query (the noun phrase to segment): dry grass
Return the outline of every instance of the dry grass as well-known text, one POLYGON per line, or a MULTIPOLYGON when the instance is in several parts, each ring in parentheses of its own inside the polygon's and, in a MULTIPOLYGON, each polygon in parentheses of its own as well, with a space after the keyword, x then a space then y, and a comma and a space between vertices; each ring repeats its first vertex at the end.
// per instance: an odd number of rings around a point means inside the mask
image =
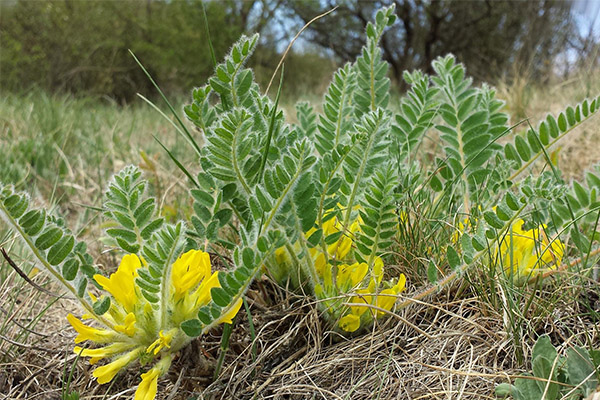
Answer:
MULTIPOLYGON (((557 115, 569 105, 574 105, 589 97, 597 96, 600 91, 600 71, 585 71, 566 81, 559 81, 542 87, 534 86, 526 79, 517 79, 509 85, 502 83, 498 84, 498 96, 506 101, 509 114, 513 116, 512 124, 522 123, 516 131, 527 130, 528 123, 537 128, 537 123, 545 117, 548 112, 557 115)), ((559 152, 559 166, 566 179, 580 178, 583 171, 591 166, 600 162, 600 130, 597 121, 584 125, 569 134, 567 139, 556 144, 559 152)))
MULTIPOLYGON (((370 333, 347 339, 324 327, 315 306, 264 280, 255 284, 248 295, 256 331, 257 358, 253 361, 248 322, 243 312, 239 314, 224 368, 217 381, 211 382, 219 349, 220 332, 213 332, 181 351, 170 372, 160 383, 160 399, 186 399, 191 398, 224 399, 493 399, 495 384, 509 380, 523 371, 514 357, 511 341, 503 325, 503 316, 492 311, 469 291, 459 295, 452 290, 402 310, 399 315, 406 323, 392 317, 375 326, 370 333)), ((77 356, 71 352, 74 334, 64 317, 68 312, 78 312, 75 302, 63 299, 50 307, 35 328, 43 332, 31 333, 25 344, 8 337, 16 337, 20 329, 16 323, 24 324, 52 299, 26 287, 17 295, 13 290, 22 286, 13 276, 4 283, 3 292, 29 299, 33 304, 21 303, 12 317, 13 328, 0 345, 1 353, 9 359, 3 361, 0 379, 1 399, 60 399, 64 371, 72 367, 77 356)), ((537 322, 539 333, 548 333, 556 344, 585 343, 598 346, 600 342, 596 329, 584 318, 577 302, 571 299, 557 305, 556 311, 537 322)), ((91 368, 86 362, 78 361, 71 386, 86 399, 122 399, 131 397, 138 379, 135 370, 120 375, 111 388, 97 385, 91 376, 91 368)), ((526 353, 533 340, 527 340, 526 353)))

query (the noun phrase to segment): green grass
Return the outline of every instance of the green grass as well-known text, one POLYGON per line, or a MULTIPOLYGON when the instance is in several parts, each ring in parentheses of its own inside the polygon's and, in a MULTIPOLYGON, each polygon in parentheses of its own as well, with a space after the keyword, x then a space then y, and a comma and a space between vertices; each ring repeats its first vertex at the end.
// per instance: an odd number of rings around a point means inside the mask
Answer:
POLYGON ((96 98, 75 98, 58 95, 49 95, 43 92, 30 92, 23 95, 7 94, 0 99, 0 147, 4 156, 0 159, 0 181, 13 184, 20 189, 26 189, 33 194, 66 207, 74 202, 97 205, 107 180, 125 164, 145 164, 140 152, 145 152, 162 174, 172 174, 179 176, 152 135, 157 137, 183 160, 188 160, 186 144, 174 134, 171 124, 140 100, 132 105, 122 106, 106 99, 96 98))

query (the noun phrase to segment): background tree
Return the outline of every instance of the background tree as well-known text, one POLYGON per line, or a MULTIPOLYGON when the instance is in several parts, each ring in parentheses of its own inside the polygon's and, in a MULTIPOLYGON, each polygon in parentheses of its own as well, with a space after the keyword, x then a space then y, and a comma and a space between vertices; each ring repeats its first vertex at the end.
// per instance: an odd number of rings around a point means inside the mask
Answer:
MULTIPOLYGON (((399 83, 403 71, 418 68, 430 73, 431 60, 451 52, 466 65, 470 75, 482 81, 494 81, 501 77, 517 76, 543 81, 557 72, 557 61, 570 66, 574 54, 579 64, 593 68, 598 57, 598 40, 592 24, 588 33, 581 30, 572 17, 575 3, 551 0, 508 1, 394 0, 361 1, 357 0, 204 0, 212 32, 212 40, 217 59, 221 58, 239 36, 246 32, 261 32, 261 41, 250 63, 257 75, 257 81, 264 86, 269 80, 286 46, 302 25, 319 14, 339 5, 336 11, 312 24, 287 56, 286 69, 294 79, 285 79, 285 95, 320 94, 334 69, 343 62, 355 59, 363 43, 366 24, 380 7, 394 3, 399 21, 387 31, 382 40, 385 60, 391 64, 390 74, 399 83)), ((137 0, 113 2, 100 1, 50 0, 45 1, 3 0, 0 5, 0 89, 16 91, 35 86, 45 90, 108 96, 121 101, 131 101, 137 92, 149 95, 155 92, 128 52, 129 48, 139 57, 165 91, 178 94, 204 83, 213 70, 203 19, 201 0, 137 0)))
MULTIPOLYGON (((573 33, 574 27, 570 11, 573 3, 564 1, 536 0, 519 2, 509 1, 391 0, 367 2, 349 0, 339 4, 339 9, 325 20, 318 21, 311 25, 309 40, 317 43, 343 60, 351 60, 356 57, 365 38, 356 32, 363 32, 374 11, 383 6, 394 2, 399 21, 383 37, 384 58, 391 64, 393 76, 399 81, 403 71, 419 68, 429 72, 432 59, 450 52, 455 54, 460 61, 466 64, 470 74, 482 80, 492 79, 512 71, 514 65, 530 69, 529 73, 536 78, 547 76, 553 66, 552 61, 564 48, 567 37, 573 33)), ((294 16, 305 22, 320 13, 337 5, 337 1, 302 0, 286 0, 286 5, 294 16)))

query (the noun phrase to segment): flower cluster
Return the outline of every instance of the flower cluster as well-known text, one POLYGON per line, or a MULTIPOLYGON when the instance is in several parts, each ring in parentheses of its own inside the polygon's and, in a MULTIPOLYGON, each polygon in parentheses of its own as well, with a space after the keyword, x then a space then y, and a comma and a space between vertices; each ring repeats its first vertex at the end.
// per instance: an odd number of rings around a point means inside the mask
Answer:
POLYGON ((521 219, 514 224, 501 242, 497 254, 499 265, 508 273, 518 279, 524 279, 532 277, 549 270, 556 269, 561 263, 565 247, 563 243, 557 238, 552 239, 547 236, 545 230, 547 226, 544 225, 528 230, 523 229, 525 222, 521 219))
MULTIPOLYGON (((327 236, 339 233, 340 237, 333 243, 325 247, 317 247, 310 249, 313 264, 318 277, 321 282, 315 285, 315 294, 328 307, 328 311, 336 318, 338 327, 347 332, 357 331, 361 326, 367 326, 375 318, 381 317, 394 306, 397 297, 405 288, 405 276, 401 273, 396 282, 383 282, 384 266, 382 259, 377 256, 373 257, 372 265, 362 262, 356 262, 352 253, 355 236, 360 232, 361 219, 359 215, 346 230, 343 225, 337 217, 330 218, 322 224, 323 235, 327 236), (349 294, 356 294, 351 297, 351 303, 356 304, 348 309, 341 300, 349 294), (374 312, 365 312, 370 308, 375 308, 374 312)), ((306 237, 310 237, 315 230, 314 228, 305 233, 306 237)))
MULTIPOLYGON (((169 369, 174 353, 190 342, 192 338, 188 337, 180 328, 181 323, 196 316, 198 309, 211 301, 211 288, 219 287, 218 272, 211 272, 211 265, 209 255, 203 251, 191 250, 179 257, 172 265, 165 281, 167 298, 167 302, 154 305, 146 300, 136 282, 136 278, 148 268, 144 260, 133 254, 125 255, 116 272, 107 277, 95 274, 94 279, 104 290, 111 299, 109 310, 101 316, 86 314, 82 316, 82 320, 90 320, 104 326, 99 328, 86 324, 71 314, 66 318, 78 333, 74 343, 89 341, 103 347, 89 348, 74 347, 74 352, 90 359, 90 365, 109 358, 109 362, 95 369, 93 375, 100 384, 110 382, 119 371, 138 360, 142 365, 155 364, 141 375, 142 381, 136 389, 135 400, 153 400, 157 391, 157 379, 169 369)), ((242 304, 241 299, 215 323, 230 323, 242 304)))

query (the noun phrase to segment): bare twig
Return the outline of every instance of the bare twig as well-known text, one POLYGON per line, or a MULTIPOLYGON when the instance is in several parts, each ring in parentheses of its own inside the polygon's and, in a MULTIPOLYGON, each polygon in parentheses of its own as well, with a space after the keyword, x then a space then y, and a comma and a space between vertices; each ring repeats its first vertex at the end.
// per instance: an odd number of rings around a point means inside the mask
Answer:
POLYGON ((38 290, 44 293, 58 298, 63 296, 57 295, 35 283, 28 277, 26 273, 22 271, 10 257, 7 253, 4 248, 0 248, 0 251, 7 262, 17 273, 23 279, 28 283, 38 290))
POLYGON ((268 94, 269 90, 276 75, 283 63, 289 51, 294 43, 303 31, 307 29, 312 23, 322 18, 336 10, 340 6, 336 6, 328 11, 315 17, 304 25, 300 30, 290 42, 278 64, 273 74, 265 91, 265 94, 268 94))

